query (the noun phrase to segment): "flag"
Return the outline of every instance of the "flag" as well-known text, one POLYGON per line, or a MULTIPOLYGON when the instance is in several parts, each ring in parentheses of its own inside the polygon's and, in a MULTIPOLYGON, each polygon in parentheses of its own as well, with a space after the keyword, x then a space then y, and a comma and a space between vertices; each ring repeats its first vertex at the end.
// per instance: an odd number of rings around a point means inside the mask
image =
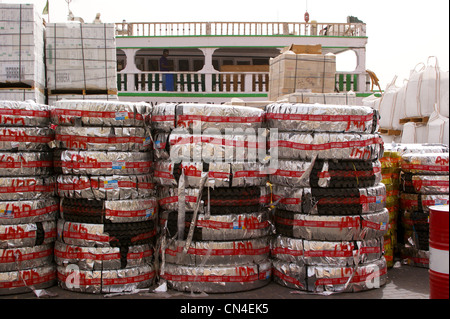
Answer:
POLYGON ((47 0, 47 1, 42 13, 44 15, 48 15, 49 13, 49 1, 47 0))

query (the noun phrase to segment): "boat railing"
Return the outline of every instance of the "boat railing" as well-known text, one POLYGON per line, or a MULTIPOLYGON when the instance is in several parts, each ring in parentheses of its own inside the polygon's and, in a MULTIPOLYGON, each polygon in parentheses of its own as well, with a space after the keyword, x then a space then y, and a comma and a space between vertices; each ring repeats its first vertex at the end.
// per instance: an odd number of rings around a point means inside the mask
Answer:
POLYGON ((307 23, 301 22, 133 22, 131 23, 124 21, 120 23, 116 23, 116 37, 133 36, 160 37, 167 36, 333 36, 356 37, 366 36, 366 24, 362 23, 323 23, 311 22, 307 23))
MULTIPOLYGON (((199 93, 268 93, 269 89, 269 72, 145 72, 133 73, 119 72, 117 75, 118 89, 119 93, 130 92, 136 93, 140 92, 155 93, 182 93, 186 94, 199 93), (168 88, 163 86, 165 77, 171 77, 170 82, 174 84, 168 88)), ((337 92, 368 92, 370 88, 370 79, 366 73, 350 72, 337 72, 336 75, 335 87, 337 92), (361 87, 361 83, 364 83, 364 87, 361 87)))

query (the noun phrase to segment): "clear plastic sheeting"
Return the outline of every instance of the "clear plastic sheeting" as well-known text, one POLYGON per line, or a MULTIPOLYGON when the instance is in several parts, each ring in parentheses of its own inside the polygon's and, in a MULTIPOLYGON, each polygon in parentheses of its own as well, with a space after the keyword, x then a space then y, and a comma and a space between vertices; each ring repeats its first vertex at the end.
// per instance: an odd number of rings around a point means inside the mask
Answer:
POLYGON ((377 111, 369 107, 363 106, 335 105, 306 104, 273 103, 266 106, 266 117, 269 128, 276 128, 280 131, 313 132, 364 133, 375 133, 378 129, 378 123, 379 117, 377 111))
POLYGON ((24 200, 0 201, 0 225, 9 225, 20 224, 35 223, 50 220, 55 220, 59 212, 59 202, 55 197, 50 198, 31 200, 24 200))
POLYGON ((50 124, 50 110, 49 106, 43 104, 39 104, 32 101, 20 101, 0 100, 0 126, 5 127, 48 127, 50 124))
POLYGON ((172 264, 176 264, 190 266, 208 266, 233 265, 238 266, 244 264, 261 262, 269 258, 270 250, 270 244, 269 237, 262 237, 253 239, 228 241, 196 241, 192 242, 186 254, 182 252, 187 242, 178 240, 170 241, 165 248, 165 262, 172 264))
POLYGON ((56 181, 54 176, 29 176, 25 177, 19 176, 13 177, 0 177, 0 201, 9 201, 32 200, 52 198, 55 194, 55 189, 56 181))
POLYGON ((33 292, 37 289, 44 289, 52 287, 56 284, 56 270, 54 265, 47 265, 28 269, 9 271, 11 272, 0 272, 0 295, 7 295, 33 292))
POLYGON ((55 145, 59 148, 74 150, 101 151, 141 152, 150 150, 151 144, 151 140, 150 135, 147 129, 140 127, 86 127, 64 126, 57 126, 55 132, 55 145))
POLYGON ((407 173, 416 174, 449 175, 449 152, 445 153, 407 153, 402 156, 400 164, 403 172, 407 173))
POLYGON ((62 219, 58 219, 57 224, 57 240, 63 244, 85 247, 109 247, 120 246, 122 242, 136 245, 141 243, 153 241, 157 233, 156 224, 151 221, 145 222, 138 225, 120 225, 114 226, 106 224, 91 224, 66 221, 62 219))
POLYGON ((56 165, 62 174, 75 175, 125 175, 148 174, 151 172, 151 164, 152 157, 149 152, 124 152, 90 151, 70 151, 66 150, 55 154, 56 165))
POLYGON ((318 159, 353 160, 372 161, 382 157, 383 151, 383 143, 381 137, 377 134, 338 133, 304 133, 282 132, 274 133, 272 129, 269 145, 270 153, 277 152, 278 158, 282 159, 301 160, 309 160, 313 158, 317 155, 318 159))
POLYGON ((184 128, 191 132, 195 131, 202 132, 211 129, 224 134, 226 129, 234 130, 238 130, 243 132, 247 129, 251 129, 255 130, 259 128, 263 127, 264 117, 264 111, 258 108, 239 106, 228 106, 207 104, 187 103, 162 103, 154 107, 152 120, 154 129, 167 132, 176 128, 184 128))
POLYGON ((160 275, 162 279, 166 280, 169 287, 178 291, 191 292, 221 293, 247 291, 265 286, 271 281, 272 265, 269 259, 261 262, 255 263, 242 264, 238 266, 195 266, 197 267, 175 265, 167 263, 165 266, 164 273, 160 275))
POLYGON ((26 247, 33 247, 53 243, 56 238, 56 223, 53 219, 48 221, 34 223, 11 225, 0 225, 0 249, 8 249, 26 247))
POLYGON ((52 152, 16 152, 0 151, 0 162, 1 176, 22 176, 45 175, 51 175, 53 172, 53 156, 52 152))
POLYGON ((272 257, 284 261, 296 263, 299 265, 325 265, 348 266, 352 266, 380 259, 383 255, 383 238, 375 238, 367 240, 357 241, 316 241, 292 238, 281 235, 278 235, 272 239, 271 251, 272 257))
POLYGON ((386 233, 389 221, 389 213, 387 209, 373 214, 342 216, 337 216, 333 215, 329 216, 307 215, 289 212, 285 212, 275 211, 274 220, 277 232, 293 238, 302 238, 308 240, 335 241, 366 240, 383 236, 386 233))
POLYGON ((142 266, 115 270, 81 270, 75 265, 61 266, 57 266, 58 284, 62 289, 78 292, 98 294, 111 293, 133 292, 137 289, 142 289, 149 288, 153 283, 155 279, 155 269, 150 263, 142 266))
POLYGON ((19 264, 21 269, 28 269, 40 267, 52 264, 53 262, 54 254, 53 245, 50 243, 31 247, 10 248, 0 249, 0 272, 9 272, 17 270, 17 267, 19 264))
POLYGON ((57 175, 57 192, 60 197, 73 198, 78 198, 104 200, 120 200, 146 198, 155 194, 155 187, 152 175, 148 174, 142 175, 114 175, 108 176, 66 175, 57 175))
MULTIPOLYGON (((243 214, 212 215, 208 217, 204 214, 199 214, 196 223, 194 238, 198 240, 209 241, 224 241, 250 239, 263 237, 269 235, 271 230, 269 220, 269 213, 264 211, 262 212, 243 214)), ((163 212, 160 218, 160 225, 165 225, 166 221, 171 222, 169 221, 175 220, 175 213, 163 212)), ((186 229, 191 225, 192 221, 186 217, 186 229)), ((169 224, 169 230, 171 233, 175 233, 169 224)), ((193 218, 189 215, 191 219, 193 218)))
POLYGON ((48 144, 54 140, 54 132, 50 128, 42 127, 31 128, 27 127, 10 127, 0 126, 0 151, 18 151, 43 152, 51 150, 48 144))
POLYGON ((55 103, 51 110, 51 119, 53 124, 67 126, 65 125, 88 126, 98 126, 143 127, 150 124, 151 115, 152 109, 151 105, 143 102, 137 103, 117 101, 91 100, 60 100, 55 103))
POLYGON ((125 250, 118 247, 85 247, 65 244, 58 241, 55 244, 55 261, 58 266, 76 265, 79 269, 88 270, 114 270, 121 269, 124 264, 127 268, 131 268, 143 266, 151 263, 153 259, 153 248, 149 245, 128 246, 125 250))
POLYGON ((325 293, 357 292, 382 287, 387 281, 387 269, 384 257, 380 259, 354 267, 330 265, 324 266, 309 266, 307 267, 285 261, 278 260, 274 260, 273 264, 274 268, 274 281, 281 285, 291 288, 320 294, 325 293))

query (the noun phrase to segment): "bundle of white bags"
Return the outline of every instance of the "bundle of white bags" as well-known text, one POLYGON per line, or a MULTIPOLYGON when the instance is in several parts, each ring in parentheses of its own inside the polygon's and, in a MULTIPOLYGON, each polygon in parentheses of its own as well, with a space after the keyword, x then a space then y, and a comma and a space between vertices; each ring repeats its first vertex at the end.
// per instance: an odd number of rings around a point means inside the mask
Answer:
MULTIPOLYGON (((385 129, 394 130, 402 130, 402 135, 397 142, 406 143, 440 143, 449 144, 449 71, 441 71, 437 58, 432 56, 427 59, 427 64, 420 63, 411 71, 409 79, 405 79, 403 85, 399 87, 396 84, 397 76, 387 86, 384 94, 380 97, 371 96, 363 100, 364 105, 370 106, 380 112, 380 127, 385 129), (402 119, 412 117, 430 117, 427 124, 411 122, 404 124, 398 123, 402 119)), ((385 135, 387 142, 391 142, 393 138, 385 135)))

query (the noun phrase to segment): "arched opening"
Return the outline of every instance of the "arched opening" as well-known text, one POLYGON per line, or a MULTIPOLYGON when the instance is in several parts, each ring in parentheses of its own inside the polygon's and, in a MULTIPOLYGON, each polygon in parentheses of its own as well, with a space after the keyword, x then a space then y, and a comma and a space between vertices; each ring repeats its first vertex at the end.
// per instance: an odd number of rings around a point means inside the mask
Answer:
POLYGON ((116 53, 117 59, 117 72, 119 72, 125 69, 127 64, 127 59, 125 54, 123 50, 117 49, 116 53))
POLYGON ((352 50, 347 50, 347 51, 340 53, 339 52, 336 56, 336 70, 339 72, 354 72, 357 66, 357 57, 356 53, 352 50))
MULTIPOLYGON (((202 51, 198 49, 173 49, 169 48, 169 55, 168 60, 173 64, 175 72, 197 72, 203 68, 205 61, 204 56, 202 51)), ((159 49, 142 49, 136 52, 135 59, 136 68, 144 72, 150 72, 159 71, 159 60, 163 53, 163 48, 159 49)))
MULTIPOLYGON (((261 70, 265 68, 262 66, 267 66, 267 72, 270 58, 276 57, 279 53, 279 50, 275 48, 241 48, 243 49, 235 48, 218 48, 214 53, 212 62, 215 70, 224 72, 230 70, 227 66, 261 66, 261 70)), ((239 69, 239 67, 235 67, 235 69, 239 69)))

